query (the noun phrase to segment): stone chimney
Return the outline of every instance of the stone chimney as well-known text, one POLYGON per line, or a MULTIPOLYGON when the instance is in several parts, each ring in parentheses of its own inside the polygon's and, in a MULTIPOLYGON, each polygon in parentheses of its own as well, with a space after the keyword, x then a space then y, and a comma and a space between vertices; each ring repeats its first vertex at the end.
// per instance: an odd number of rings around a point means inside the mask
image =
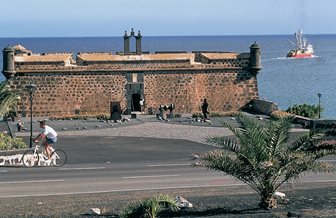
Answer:
POLYGON ((140 32, 141 31, 138 31, 138 35, 136 37, 135 35, 136 43, 136 53, 137 55, 141 55, 142 54, 141 41, 142 36, 140 32))
POLYGON ((123 37, 124 39, 124 53, 125 55, 129 55, 130 53, 130 35, 129 37, 126 30, 125 33, 123 37))

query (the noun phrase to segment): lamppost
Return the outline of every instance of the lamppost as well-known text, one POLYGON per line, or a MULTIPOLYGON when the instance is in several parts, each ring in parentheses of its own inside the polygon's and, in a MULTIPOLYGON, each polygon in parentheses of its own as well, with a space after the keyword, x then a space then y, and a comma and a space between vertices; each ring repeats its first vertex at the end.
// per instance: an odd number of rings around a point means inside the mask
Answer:
POLYGON ((36 88, 36 85, 31 83, 31 84, 26 85, 27 91, 28 89, 30 104, 30 148, 32 148, 33 140, 33 111, 33 94, 36 88))
POLYGON ((321 116, 321 101, 320 101, 322 94, 320 93, 316 94, 318 95, 319 101, 319 117, 318 117, 320 120, 321 116))

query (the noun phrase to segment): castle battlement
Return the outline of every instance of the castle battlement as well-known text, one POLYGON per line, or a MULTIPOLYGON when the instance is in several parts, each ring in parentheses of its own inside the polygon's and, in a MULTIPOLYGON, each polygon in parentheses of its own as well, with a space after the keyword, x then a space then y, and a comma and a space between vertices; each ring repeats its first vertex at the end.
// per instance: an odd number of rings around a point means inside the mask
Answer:
POLYGON ((179 68, 195 68, 194 64, 199 68, 208 68, 217 67, 238 68, 236 67, 244 68, 248 67, 250 55, 249 53, 240 53, 242 54, 225 52, 209 53, 165 53, 161 52, 152 54, 130 55, 115 55, 110 52, 80 52, 74 61, 72 53, 49 53, 37 54, 33 53, 29 55, 20 55, 14 56, 15 68, 17 71, 24 70, 61 70, 68 70, 72 69, 81 70, 90 70, 94 69, 98 70, 111 69, 122 69, 126 70, 130 69, 149 70, 163 68, 167 70, 179 68))

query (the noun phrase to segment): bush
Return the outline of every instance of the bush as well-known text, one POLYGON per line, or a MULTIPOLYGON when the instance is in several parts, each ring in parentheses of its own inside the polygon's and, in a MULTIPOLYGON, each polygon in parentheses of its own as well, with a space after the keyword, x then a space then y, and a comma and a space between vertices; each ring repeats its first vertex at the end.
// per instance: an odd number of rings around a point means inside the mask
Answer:
POLYGON ((158 217, 158 214, 165 209, 170 209, 171 211, 175 211, 179 210, 179 207, 177 203, 174 198, 168 195, 166 195, 160 194, 148 199, 146 199, 129 204, 126 208, 124 208, 120 216, 120 217, 125 218, 154 218, 158 217))
POLYGON ((110 114, 100 114, 95 117, 99 120, 109 120, 110 118, 110 114))
POLYGON ((287 112, 281 110, 278 110, 271 112, 270 117, 271 119, 276 120, 287 117, 292 117, 293 115, 287 112))
MULTIPOLYGON (((220 117, 231 116, 235 116, 239 113, 237 111, 221 112, 213 111, 215 112, 210 112, 209 117, 220 117)), ((204 118, 203 113, 199 112, 197 112, 192 114, 192 118, 204 118)))
POLYGON ((291 107, 289 107, 286 111, 286 112, 297 115, 309 118, 317 118, 319 113, 319 111, 323 112, 323 108, 321 107, 320 109, 318 105, 312 105, 304 104, 302 105, 295 105, 291 107))
POLYGON ((9 136, 3 133, 0 133, 0 150, 10 150, 15 149, 26 148, 27 146, 23 141, 21 138, 15 138, 13 139, 9 136))

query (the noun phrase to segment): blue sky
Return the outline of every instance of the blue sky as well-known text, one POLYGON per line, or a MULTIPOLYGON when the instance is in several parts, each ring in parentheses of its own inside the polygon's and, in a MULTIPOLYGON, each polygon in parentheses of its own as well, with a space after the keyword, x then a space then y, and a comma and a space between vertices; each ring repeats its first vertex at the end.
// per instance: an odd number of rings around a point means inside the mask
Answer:
POLYGON ((133 28, 140 31, 146 36, 199 35, 258 35, 281 34, 291 34, 301 28, 308 34, 336 34, 336 12, 336 0, 164 0, 41 0, 0 0, 1 9, 0 16, 0 37, 51 37, 63 36, 67 37, 78 36, 119 36, 126 30, 133 28))

